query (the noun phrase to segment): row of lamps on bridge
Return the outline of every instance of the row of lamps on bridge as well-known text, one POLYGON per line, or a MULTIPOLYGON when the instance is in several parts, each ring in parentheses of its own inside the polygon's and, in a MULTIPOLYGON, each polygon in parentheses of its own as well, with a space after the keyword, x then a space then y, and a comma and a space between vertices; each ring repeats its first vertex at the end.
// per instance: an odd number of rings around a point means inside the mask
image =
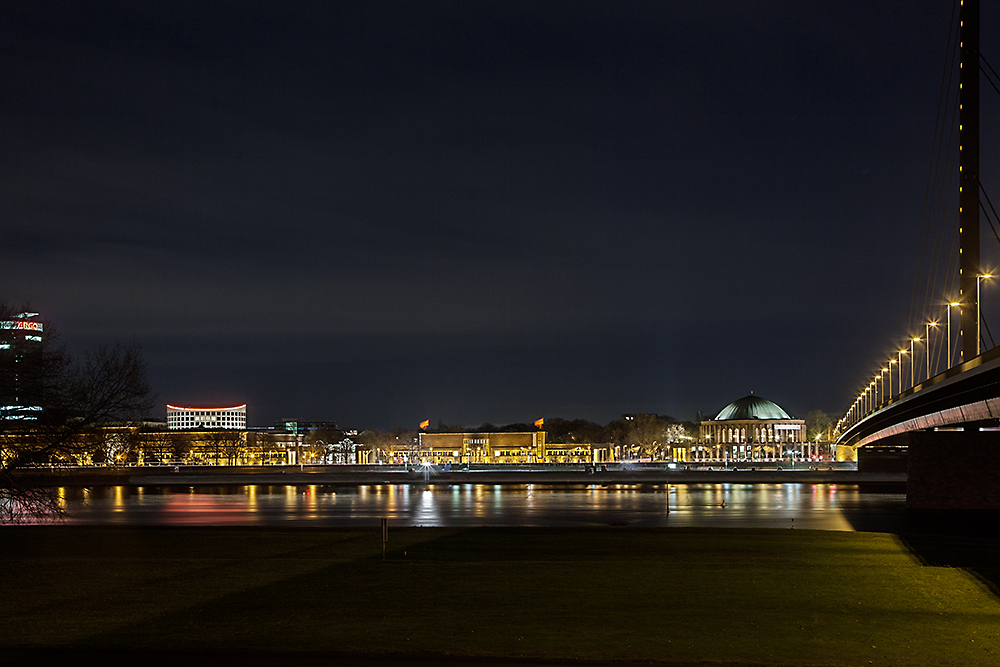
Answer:
MULTIPOLYGON (((905 348, 898 350, 896 358, 889 358, 884 367, 880 368, 866 387, 859 394, 849 410, 839 421, 835 430, 842 432, 876 410, 887 400, 886 391, 886 377, 888 377, 889 398, 893 397, 892 388, 892 364, 898 364, 898 390, 896 395, 903 393, 903 356, 909 354, 910 364, 910 389, 916 385, 915 366, 915 343, 924 342, 926 347, 926 381, 931 377, 931 352, 930 343, 931 329, 940 326, 937 320, 925 322, 925 337, 911 336, 908 341, 909 351, 905 348)), ((982 274, 977 277, 976 306, 976 338, 977 344, 976 357, 981 354, 981 332, 980 281, 992 278, 993 274, 982 274)), ((962 305, 958 302, 948 302, 947 307, 947 368, 952 368, 951 308, 962 305)))

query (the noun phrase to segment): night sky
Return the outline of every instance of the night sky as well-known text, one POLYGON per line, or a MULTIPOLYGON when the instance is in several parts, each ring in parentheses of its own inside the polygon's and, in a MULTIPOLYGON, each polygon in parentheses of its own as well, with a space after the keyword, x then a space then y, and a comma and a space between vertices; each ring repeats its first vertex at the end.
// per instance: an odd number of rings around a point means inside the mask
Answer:
MULTIPOLYGON (((690 420, 754 391, 799 417, 816 408, 838 416, 906 327, 952 4, 949 0, 786 2, 154 2, 4 3, 0 8, 0 297, 42 312, 74 351, 117 340, 142 344, 161 405, 248 403, 248 422, 260 426, 278 419, 335 420, 343 427, 527 422, 555 416, 607 422, 626 412, 653 412, 690 420)), ((983 49, 988 58, 999 18, 983 7, 983 49)), ((985 124, 983 183, 992 182, 987 148, 999 133, 985 124)), ((994 99, 984 90, 984 122, 994 99)))

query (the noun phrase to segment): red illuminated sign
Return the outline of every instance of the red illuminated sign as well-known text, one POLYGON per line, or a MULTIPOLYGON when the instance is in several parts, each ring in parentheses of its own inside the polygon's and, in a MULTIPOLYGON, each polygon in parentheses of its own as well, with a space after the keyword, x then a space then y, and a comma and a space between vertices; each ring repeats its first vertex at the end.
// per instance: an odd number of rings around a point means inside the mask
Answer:
POLYGON ((15 330, 25 330, 43 332, 43 324, 39 322, 17 321, 4 321, 0 323, 0 329, 15 330))

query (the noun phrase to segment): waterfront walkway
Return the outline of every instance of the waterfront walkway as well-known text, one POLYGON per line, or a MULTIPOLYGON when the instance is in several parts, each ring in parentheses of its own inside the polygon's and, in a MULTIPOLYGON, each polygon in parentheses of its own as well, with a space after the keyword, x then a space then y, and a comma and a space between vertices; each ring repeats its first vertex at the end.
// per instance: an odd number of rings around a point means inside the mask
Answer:
POLYGON ((726 483, 749 484, 853 484, 905 486, 906 473, 862 473, 855 470, 835 469, 803 469, 759 468, 750 462, 731 468, 670 468, 666 466, 626 467, 583 466, 501 467, 444 470, 440 467, 366 466, 163 466, 112 468, 87 467, 58 469, 42 468, 25 471, 40 484, 63 486, 124 485, 128 486, 213 485, 289 485, 312 484, 335 485, 408 484, 575 484, 602 485, 661 484, 713 484, 726 483))

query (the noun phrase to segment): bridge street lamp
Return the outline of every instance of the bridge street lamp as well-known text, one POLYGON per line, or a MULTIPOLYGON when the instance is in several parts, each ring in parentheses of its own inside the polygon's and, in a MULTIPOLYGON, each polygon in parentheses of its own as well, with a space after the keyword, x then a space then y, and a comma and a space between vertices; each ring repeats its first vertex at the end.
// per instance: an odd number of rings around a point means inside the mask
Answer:
MULTIPOLYGON (((886 401, 885 390, 886 381, 885 383, 885 376, 886 372, 890 370, 888 367, 883 367, 880 372, 878 376, 881 382, 882 396, 882 401, 883 405, 886 401)), ((889 382, 890 394, 891 392, 891 376, 890 374, 889 382)))
POLYGON ((902 349, 898 353, 898 357, 897 362, 899 366, 899 390, 898 394, 902 394, 902 378, 903 372, 901 360, 903 354, 905 354, 909 351, 902 349))
POLYGON ((961 305, 957 302, 948 302, 947 319, 947 363, 949 370, 952 365, 952 355, 951 332, 951 308, 961 305))
POLYGON ((929 380, 930 376, 931 343, 930 332, 931 327, 938 327, 938 321, 932 321, 925 323, 925 329, 926 333, 925 337, 926 343, 926 380, 929 380))
POLYGON ((915 387, 915 361, 914 344, 922 340, 918 337, 912 337, 910 340, 910 351, 911 387, 915 387))
POLYGON ((888 380, 890 397, 892 395, 891 390, 891 365, 898 362, 890 358, 888 361, 888 380))
POLYGON ((990 274, 977 275, 976 290, 977 288, 976 297, 977 321, 977 335, 976 339, 977 343, 977 356, 981 355, 981 313, 980 290, 980 284, 982 279, 989 279, 994 277, 990 274))

